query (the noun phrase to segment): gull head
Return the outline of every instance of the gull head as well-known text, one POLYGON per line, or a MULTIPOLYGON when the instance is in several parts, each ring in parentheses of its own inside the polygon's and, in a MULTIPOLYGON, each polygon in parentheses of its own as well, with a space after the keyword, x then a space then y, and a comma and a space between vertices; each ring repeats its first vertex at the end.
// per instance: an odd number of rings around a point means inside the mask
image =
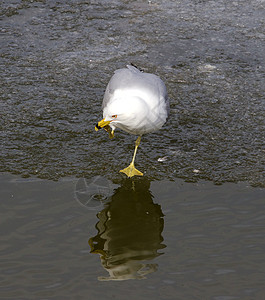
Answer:
POLYGON ((110 126, 112 130, 119 128, 127 132, 134 134, 142 134, 141 132, 145 123, 145 117, 148 109, 146 104, 141 98, 137 97, 126 97, 126 99, 120 99, 122 98, 115 99, 106 105, 103 109, 103 120, 102 120, 96 124, 95 131, 106 126, 110 126))

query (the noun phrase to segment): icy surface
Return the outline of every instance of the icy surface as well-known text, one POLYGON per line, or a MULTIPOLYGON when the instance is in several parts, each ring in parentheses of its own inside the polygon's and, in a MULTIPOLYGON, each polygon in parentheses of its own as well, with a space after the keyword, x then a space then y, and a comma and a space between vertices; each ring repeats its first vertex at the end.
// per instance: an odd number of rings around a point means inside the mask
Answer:
POLYGON ((2 1, 0 5, 1 15, 0 67, 1 92, 0 96, 1 154, 0 160, 1 170, 28 176, 36 175, 42 178, 55 179, 69 175, 84 176, 102 175, 118 179, 121 175, 117 172, 130 162, 135 138, 119 131, 113 141, 108 140, 107 133, 94 131, 94 125, 101 117, 101 103, 105 88, 114 70, 132 62, 144 70, 159 75, 166 83, 171 101, 171 114, 168 122, 160 132, 144 136, 135 163, 151 179, 171 178, 180 177, 188 181, 197 181, 200 177, 217 183, 246 180, 255 186, 265 186, 264 181, 265 84, 264 1, 187 1, 63 1, 2 1), (164 156, 168 159, 159 162, 164 156))

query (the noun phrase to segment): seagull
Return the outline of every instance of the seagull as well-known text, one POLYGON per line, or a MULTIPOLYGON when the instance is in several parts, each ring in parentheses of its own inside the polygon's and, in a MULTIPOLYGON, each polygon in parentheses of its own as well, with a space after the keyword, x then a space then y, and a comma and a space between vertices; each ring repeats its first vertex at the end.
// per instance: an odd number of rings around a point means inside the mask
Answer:
POLYGON ((136 175, 143 176, 143 173, 136 169, 134 165, 136 154, 138 148, 143 134, 150 133, 159 130, 165 123, 169 113, 169 101, 167 95, 166 87, 162 80, 156 75, 149 73, 145 73, 133 65, 127 65, 127 68, 119 69, 115 71, 108 84, 105 92, 102 105, 103 113, 103 119, 95 125, 96 132, 103 127, 109 134, 110 139, 114 137, 114 130, 117 128, 121 129, 130 134, 138 136, 135 143, 135 148, 133 158, 130 165, 126 168, 119 171, 125 173, 128 177, 132 177, 136 175))

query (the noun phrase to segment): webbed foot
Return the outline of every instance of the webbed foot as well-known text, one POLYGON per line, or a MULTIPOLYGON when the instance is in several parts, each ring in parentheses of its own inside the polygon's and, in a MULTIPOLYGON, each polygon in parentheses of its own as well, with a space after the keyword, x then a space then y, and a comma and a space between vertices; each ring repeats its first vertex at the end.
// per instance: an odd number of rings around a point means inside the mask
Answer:
POLYGON ((114 138, 114 129, 113 131, 109 125, 105 125, 107 126, 103 127, 109 134, 109 138, 111 139, 114 138))
POLYGON ((141 176, 143 176, 143 173, 136 169, 133 163, 131 163, 128 167, 122 170, 119 171, 125 174, 129 177, 132 177, 136 175, 141 176))

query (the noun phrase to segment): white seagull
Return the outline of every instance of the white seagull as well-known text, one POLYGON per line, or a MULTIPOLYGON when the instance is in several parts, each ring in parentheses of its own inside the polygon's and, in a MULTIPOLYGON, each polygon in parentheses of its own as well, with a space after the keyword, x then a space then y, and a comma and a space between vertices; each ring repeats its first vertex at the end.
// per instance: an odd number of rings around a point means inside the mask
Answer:
POLYGON ((127 65, 127 68, 120 69, 116 70, 109 82, 106 89, 102 105, 103 111, 103 119, 97 123, 95 130, 97 131, 102 128, 109 132, 110 139, 114 137, 114 129, 119 128, 131 134, 138 135, 135 145, 135 149, 132 161, 128 167, 119 171, 124 173, 129 177, 136 175, 143 176, 143 173, 137 170, 134 165, 135 157, 142 135, 148 133, 156 131, 160 129, 166 121, 169 111, 169 102, 165 85, 159 77, 153 74, 145 73, 141 71, 133 65, 127 65))

